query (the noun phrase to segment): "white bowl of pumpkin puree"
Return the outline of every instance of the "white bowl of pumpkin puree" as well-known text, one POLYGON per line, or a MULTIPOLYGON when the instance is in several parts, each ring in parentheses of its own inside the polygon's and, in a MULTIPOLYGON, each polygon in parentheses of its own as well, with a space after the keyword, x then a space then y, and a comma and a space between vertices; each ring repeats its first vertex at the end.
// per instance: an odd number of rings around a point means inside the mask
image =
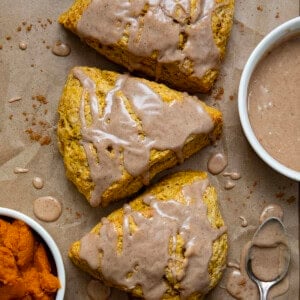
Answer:
POLYGON ((23 299, 48 299, 63 300, 65 291, 65 273, 64 266, 60 251, 52 238, 44 228, 31 218, 17 211, 11 209, 0 207, 0 300, 23 299))
POLYGON ((296 181, 300 181, 300 16, 283 24, 276 28, 271 32, 259 43, 250 56, 244 68, 240 81, 238 97, 238 105, 241 124, 247 139, 260 158, 271 167, 278 172, 296 181))

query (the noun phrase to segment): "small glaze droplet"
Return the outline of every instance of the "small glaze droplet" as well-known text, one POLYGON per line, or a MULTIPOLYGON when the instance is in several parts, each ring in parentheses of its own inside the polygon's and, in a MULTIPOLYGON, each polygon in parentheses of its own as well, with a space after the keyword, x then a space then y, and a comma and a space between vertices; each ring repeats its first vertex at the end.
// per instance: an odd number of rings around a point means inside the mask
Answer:
POLYGON ((209 159, 207 164, 207 168, 210 173, 214 175, 216 175, 222 172, 228 164, 227 159, 222 153, 214 153, 209 159))
POLYGON ((243 227, 247 227, 248 225, 248 223, 245 217, 241 216, 238 217, 242 220, 241 226, 243 227))
POLYGON ((108 300, 111 293, 111 289, 108 287, 102 284, 100 281, 96 280, 91 280, 88 284, 87 289, 87 293, 90 300, 108 300))
POLYGON ((26 50, 27 48, 27 44, 24 42, 20 42, 19 44, 19 48, 22 50, 26 50))
POLYGON ((228 180, 225 184, 224 188, 227 190, 229 190, 235 187, 235 183, 231 181, 228 180))
POLYGON ((38 177, 34 177, 32 181, 33 186, 37 189, 42 189, 44 186, 44 182, 42 178, 38 177))
POLYGON ((229 177, 233 180, 239 180, 241 178, 241 174, 237 172, 224 172, 223 176, 228 177, 229 177))
POLYGON ((71 53, 71 49, 70 46, 58 40, 58 42, 57 40, 52 48, 52 53, 58 56, 67 56, 71 53))
POLYGON ((21 173, 25 173, 29 172, 29 169, 20 167, 15 167, 14 169, 14 173, 17 174, 21 173))
POLYGON ((47 222, 51 222, 56 220, 60 217, 62 210, 61 203, 56 199, 50 196, 44 196, 46 197, 42 197, 38 198, 34 201, 33 210, 36 217, 41 220, 47 222))
POLYGON ((10 99, 9 98, 8 102, 11 103, 18 101, 19 101, 23 98, 19 97, 14 97, 10 99))
POLYGON ((228 267, 237 268, 235 269, 240 269, 240 265, 234 262, 228 262, 227 265, 228 267))

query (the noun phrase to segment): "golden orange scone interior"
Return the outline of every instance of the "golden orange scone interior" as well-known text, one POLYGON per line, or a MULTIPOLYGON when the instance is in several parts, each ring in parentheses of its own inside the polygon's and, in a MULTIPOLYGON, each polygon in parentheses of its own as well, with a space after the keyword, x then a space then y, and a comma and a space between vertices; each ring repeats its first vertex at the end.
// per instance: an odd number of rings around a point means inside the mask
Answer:
MULTIPOLYGON (((72 72, 70 72, 61 97, 58 110, 59 114, 58 131, 59 149, 63 157, 67 176, 76 186, 81 193, 90 201, 92 192, 95 186, 91 178, 90 171, 85 151, 81 143, 81 125, 79 113, 79 108, 83 89, 79 81, 74 76, 72 72)), ((222 130, 222 113, 216 109, 210 107, 199 101, 199 105, 202 105, 213 121, 213 130, 208 134, 193 135, 189 137, 185 144, 182 152, 183 158, 187 158, 219 137, 222 130)), ((101 205, 106 206, 112 201, 127 197, 138 191, 143 185, 143 180, 142 176, 133 177, 125 169, 120 180, 115 182, 102 194, 101 205)), ((96 84, 96 92, 100 107, 105 106, 105 98, 107 94, 114 86, 119 74, 109 71, 102 71, 96 68, 80 67, 96 84)), ((149 179, 153 178, 156 174, 177 164, 178 159, 173 151, 169 150, 160 151, 152 149, 150 153, 149 168, 149 179)), ((144 79, 138 79, 145 83, 166 102, 179 101, 183 98, 183 93, 171 89, 162 84, 158 84, 144 79)), ((84 109, 88 112, 88 103, 84 109)), ((90 115, 86 116, 89 122, 90 115)))
MULTIPOLYGON (((186 58, 183 62, 179 60, 168 63, 158 63, 158 54, 154 51, 151 55, 143 57, 136 55, 128 50, 128 33, 125 31, 121 39, 116 43, 108 45, 103 44, 102 41, 89 37, 81 37, 86 43, 111 60, 126 67, 130 70, 136 70, 153 78, 159 78, 159 81, 163 82, 179 90, 186 90, 190 92, 207 92, 212 88, 213 84, 217 77, 219 72, 219 67, 215 67, 207 70, 202 77, 195 74, 194 65, 195 62, 190 58, 186 58), (138 61, 139 66, 138 69, 131 63, 138 61), (159 69, 159 76, 157 70, 157 69, 159 69)), ((234 0, 215 0, 215 8, 212 12, 211 17, 211 28, 214 42, 219 52, 219 62, 224 58, 226 50, 226 45, 230 34, 233 21, 234 0)), ((77 25, 82 16, 87 8, 91 4, 92 0, 75 0, 71 8, 60 16, 59 21, 63 26, 78 35, 77 25)), ((178 38, 178 48, 181 49, 185 46, 185 36, 181 34, 178 38)), ((196 8, 196 1, 191 1, 191 14, 196 8)), ((146 13, 143 9, 142 14, 146 13)))
MULTIPOLYGON (((204 172, 189 171, 176 173, 166 177, 161 181, 147 189, 145 193, 139 196, 129 203, 132 210, 140 212, 149 219, 152 215, 151 207, 143 202, 143 198, 146 194, 150 194, 156 197, 160 201, 174 200, 180 202, 183 200, 182 188, 195 182, 206 178, 207 174, 204 172)), ((212 243, 212 254, 208 266, 208 270, 210 281, 209 285, 206 290, 206 292, 212 289, 219 281, 222 275, 226 261, 227 253, 227 233, 223 233, 212 243)), ((206 189, 203 195, 203 201, 207 207, 207 217, 212 228, 220 228, 225 225, 218 206, 216 189, 210 184, 206 189)), ((86 272, 99 279, 109 286, 113 286, 113 283, 104 278, 100 267, 96 270, 91 269, 87 262, 80 258, 80 252, 81 242, 77 241, 70 247, 69 256, 73 263, 86 272)), ((165 282, 169 286, 161 299, 169 299, 180 300, 180 282, 176 281, 168 267, 165 270, 165 282)), ((119 236, 117 247, 116 251, 122 251, 123 222, 124 214, 124 209, 122 208, 111 213, 107 218, 109 222, 113 222, 119 236)), ((179 261, 184 255, 184 242, 180 234, 177 239, 175 254, 179 261)), ((116 287, 127 291, 138 297, 143 297, 143 293, 141 285, 129 290, 121 286, 114 286, 116 287)), ((191 300, 202 299, 205 294, 201 289, 188 297, 191 300)), ((92 229, 91 233, 99 233, 102 224, 101 222, 92 229)), ((170 246, 170 255, 173 254, 170 246)), ((101 256, 99 253, 99 260, 101 260, 101 256)))

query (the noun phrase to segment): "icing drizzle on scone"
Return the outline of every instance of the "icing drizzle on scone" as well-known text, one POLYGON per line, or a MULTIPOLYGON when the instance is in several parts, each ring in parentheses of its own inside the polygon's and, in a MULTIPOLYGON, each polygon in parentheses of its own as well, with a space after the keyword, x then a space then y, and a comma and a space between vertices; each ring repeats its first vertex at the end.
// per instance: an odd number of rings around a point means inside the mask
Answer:
POLYGON ((184 299, 196 292, 202 295, 208 292, 210 286, 209 263, 213 252, 212 243, 226 232, 226 227, 212 228, 207 216, 207 207, 203 200, 203 196, 209 184, 208 179, 194 181, 192 184, 183 186, 180 200, 159 200, 149 193, 142 198, 147 208, 142 212, 133 210, 130 205, 125 205, 123 209, 124 214, 122 228, 116 227, 114 223, 103 217, 99 233, 89 233, 81 239, 79 256, 89 264, 90 268, 101 271, 104 279, 115 285, 131 290, 140 285, 145 299, 161 299, 168 287, 167 281, 172 283, 180 298, 184 299), (164 280, 166 275, 168 281, 164 280))
POLYGON ((75 67, 73 74, 80 82, 83 88, 80 105, 81 134, 82 138, 81 143, 85 150, 90 170, 90 175, 95 185, 91 195, 90 204, 97 207, 100 203, 102 194, 114 183, 121 179, 125 170, 132 176, 143 176, 146 184, 149 177, 149 159, 151 149, 162 150, 173 150, 176 154, 179 161, 183 161, 182 150, 188 138, 194 134, 207 134, 213 129, 213 123, 210 116, 205 110, 197 98, 184 94, 182 101, 165 102, 144 82, 126 75, 119 76, 114 87, 106 95, 104 107, 99 105, 95 82, 80 69, 75 67))
MULTIPOLYGON (((220 62, 220 53, 214 41, 212 29, 212 13, 217 7, 216 0, 199 0, 195 1, 187 0, 121 0, 92 0, 87 8, 78 22, 76 30, 79 36, 85 39, 94 39, 105 45, 113 45, 119 42, 125 43, 129 51, 137 57, 151 57, 155 56, 158 63, 172 63, 178 61, 182 63, 183 70, 187 68, 186 64, 193 69, 193 74, 197 77, 203 77, 208 70, 217 69, 220 62)), ((139 62, 130 57, 129 62, 131 69, 139 69, 139 62)))

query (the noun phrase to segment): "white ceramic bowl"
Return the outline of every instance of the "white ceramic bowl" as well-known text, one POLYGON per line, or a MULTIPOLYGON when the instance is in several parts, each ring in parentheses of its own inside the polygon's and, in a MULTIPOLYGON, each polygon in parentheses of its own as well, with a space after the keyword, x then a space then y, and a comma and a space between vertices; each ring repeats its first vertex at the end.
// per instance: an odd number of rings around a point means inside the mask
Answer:
POLYGON ((56 267, 57 271, 57 275, 60 281, 61 287, 57 292, 55 300, 63 300, 64 298, 66 282, 65 277, 65 271, 63 262, 61 254, 56 244, 53 239, 47 231, 39 224, 31 218, 24 214, 15 210, 7 208, 0 207, 0 217, 3 216, 24 221, 31 229, 39 235, 48 247, 53 257, 56 267))
POLYGON ((283 41, 296 34, 300 34, 300 16, 290 20, 276 28, 272 31, 259 43, 250 56, 244 68, 240 82, 238 96, 238 107, 241 124, 246 137, 253 148, 260 158, 276 171, 288 177, 297 181, 300 181, 300 172, 294 170, 287 167, 276 160, 264 149, 257 139, 251 126, 248 114, 248 87, 252 74, 260 60, 271 50, 283 41))

